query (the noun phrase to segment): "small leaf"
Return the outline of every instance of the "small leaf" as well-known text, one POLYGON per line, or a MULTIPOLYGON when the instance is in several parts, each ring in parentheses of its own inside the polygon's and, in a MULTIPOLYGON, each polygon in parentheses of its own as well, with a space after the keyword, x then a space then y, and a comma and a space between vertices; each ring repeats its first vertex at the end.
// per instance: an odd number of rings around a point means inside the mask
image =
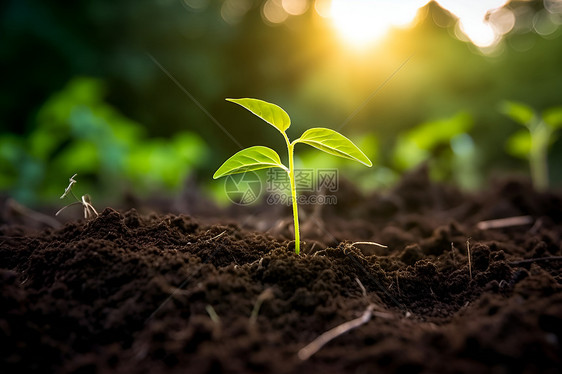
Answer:
POLYGON ((504 101, 500 107, 500 111, 508 116, 513 120, 520 124, 528 127, 534 119, 535 114, 532 108, 524 104, 516 102, 510 101, 504 101))
POLYGON ((239 99, 226 99, 226 100, 237 104, 243 107, 262 119, 276 128, 283 133, 290 127, 290 117, 282 108, 274 104, 257 99, 249 98, 243 98, 239 99))
POLYGON ((330 154, 359 162, 371 168, 372 163, 366 155, 350 140, 336 131, 325 128, 313 128, 304 132, 302 136, 292 143, 304 143, 330 154))
POLYGON ((544 111, 543 114, 543 121, 553 129, 557 129, 561 127, 562 127, 562 107, 558 107, 550 108, 544 111))
POLYGON ((287 168, 281 163, 279 155, 273 150, 267 147, 261 146, 254 146, 242 150, 238 152, 225 161, 218 170, 214 173, 213 178, 216 179, 226 175, 241 173, 267 168, 279 167, 287 171, 287 168))
POLYGON ((506 143, 506 148, 509 154, 524 159, 528 159, 531 151, 532 141, 531 134, 526 130, 522 129, 522 130, 516 132, 510 137, 508 139, 506 143))
POLYGON ((415 143, 417 147, 426 151, 430 151, 442 145, 446 145, 450 144, 451 140, 458 135, 468 133, 473 126, 474 122, 471 115, 465 112, 459 112, 453 116, 425 122, 413 128, 400 137, 406 138, 410 142, 415 143))

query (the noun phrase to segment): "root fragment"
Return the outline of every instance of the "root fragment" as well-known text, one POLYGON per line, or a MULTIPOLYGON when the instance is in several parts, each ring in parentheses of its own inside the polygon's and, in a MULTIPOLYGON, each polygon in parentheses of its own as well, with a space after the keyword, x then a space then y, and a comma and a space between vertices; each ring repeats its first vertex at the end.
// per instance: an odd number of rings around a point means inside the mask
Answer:
POLYGON ((254 305, 254 307, 250 316, 249 320, 249 324, 250 326, 254 326, 256 324, 259 311, 264 301, 268 300, 274 297, 274 296, 273 292, 271 288, 267 288, 259 295, 254 305))
POLYGON ((322 334, 313 341, 303 348, 299 350, 298 357, 303 361, 308 359, 317 352, 325 345, 332 340, 343 334, 368 322, 371 318, 373 314, 374 305, 370 304, 359 318, 346 322, 322 334))
POLYGON ((220 318, 213 307, 211 306, 213 305, 208 304, 205 308, 210 318, 216 325, 220 326, 221 322, 220 318))
POLYGON ((468 263, 469 271, 469 275, 471 282, 472 280, 472 263, 471 258, 470 243, 470 239, 468 239, 466 243, 467 249, 468 263))
POLYGON ((525 225, 531 224, 533 222, 533 218, 528 215, 524 216, 517 216, 499 219, 490 220, 482 221, 476 224, 478 229, 483 230, 502 228, 509 227, 525 225))
MULTIPOLYGON (((360 317, 341 324, 327 331, 319 336, 310 343, 298 351, 297 356, 303 361, 308 360, 313 355, 318 352, 321 348, 332 340, 345 333, 369 322, 372 316, 388 319, 393 319, 395 315, 385 312, 375 311, 377 305, 370 303, 360 317)), ((355 278, 362 292, 363 297, 367 300, 367 292, 361 281, 357 278, 355 278)))

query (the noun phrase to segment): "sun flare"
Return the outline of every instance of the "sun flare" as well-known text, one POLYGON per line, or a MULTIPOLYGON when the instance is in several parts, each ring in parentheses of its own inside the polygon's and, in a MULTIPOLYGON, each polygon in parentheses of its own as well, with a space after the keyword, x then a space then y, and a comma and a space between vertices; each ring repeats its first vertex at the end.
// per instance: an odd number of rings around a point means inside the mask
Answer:
MULTIPOLYGON (((328 16, 339 34, 346 44, 356 47, 366 47, 374 44, 385 36, 392 27, 410 27, 416 18, 418 10, 428 4, 431 0, 331 0, 330 9, 328 16)), ((476 2, 468 2, 464 0, 435 0, 439 5, 451 13, 458 21, 458 31, 465 36, 460 39, 467 39, 477 46, 484 48, 497 44, 503 35, 512 29, 514 21, 514 17, 510 9, 503 8, 510 0, 480 0, 476 2)))
POLYGON ((330 12, 330 17, 334 25, 338 32, 345 41, 351 45, 360 47, 369 45, 376 42, 386 35, 390 28, 395 27, 405 27, 412 23, 417 13, 418 9, 426 4, 430 0, 402 0, 398 2, 391 0, 332 0, 330 12))

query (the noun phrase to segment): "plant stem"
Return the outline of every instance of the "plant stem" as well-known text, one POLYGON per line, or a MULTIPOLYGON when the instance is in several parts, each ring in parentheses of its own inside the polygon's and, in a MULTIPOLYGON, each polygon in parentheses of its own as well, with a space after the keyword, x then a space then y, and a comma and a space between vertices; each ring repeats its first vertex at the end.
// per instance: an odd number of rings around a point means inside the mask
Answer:
POLYGON ((299 230, 298 207, 296 189, 294 165, 294 144, 291 144, 286 134, 283 132, 287 145, 288 149, 289 165, 289 175, 291 191, 291 202, 293 210, 295 243, 295 253, 298 255, 300 252, 300 234, 299 230))
POLYGON ((548 168, 548 157, 547 155, 549 138, 551 134, 548 128, 544 123, 540 123, 531 134, 531 141, 530 162, 533 185, 537 191, 545 191, 548 187, 549 183, 548 168))

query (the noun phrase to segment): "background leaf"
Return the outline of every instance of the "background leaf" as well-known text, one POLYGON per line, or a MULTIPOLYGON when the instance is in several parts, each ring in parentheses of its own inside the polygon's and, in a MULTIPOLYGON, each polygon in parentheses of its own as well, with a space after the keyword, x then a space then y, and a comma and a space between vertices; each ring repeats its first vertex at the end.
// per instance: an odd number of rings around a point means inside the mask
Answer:
POLYGON ((240 99, 226 99, 226 100, 237 104, 243 107, 262 119, 276 128, 283 133, 290 127, 290 117, 282 108, 274 104, 257 99, 247 98, 240 99))
POLYGON ((528 159, 531 149, 531 136, 528 130, 520 130, 515 133, 507 140, 506 145, 506 149, 508 153, 516 157, 524 159, 528 159))
POLYGON ((552 128, 555 129, 562 127, 562 107, 558 107, 549 108, 543 112, 543 121, 552 128))
POLYGON ((500 107, 500 111, 508 116, 512 119, 520 124, 528 127, 534 119, 535 114, 532 108, 524 104, 518 102, 508 101, 504 101, 500 107))
POLYGON ((238 152, 225 161, 213 175, 214 179, 227 175, 273 167, 279 167, 286 170, 286 167, 281 163, 279 155, 275 151, 270 148, 262 146, 254 146, 242 150, 238 152))
POLYGON ((359 162, 371 168, 372 163, 366 155, 350 140, 336 131, 325 128, 313 128, 304 132, 302 136, 294 142, 305 143, 330 154, 359 162))

